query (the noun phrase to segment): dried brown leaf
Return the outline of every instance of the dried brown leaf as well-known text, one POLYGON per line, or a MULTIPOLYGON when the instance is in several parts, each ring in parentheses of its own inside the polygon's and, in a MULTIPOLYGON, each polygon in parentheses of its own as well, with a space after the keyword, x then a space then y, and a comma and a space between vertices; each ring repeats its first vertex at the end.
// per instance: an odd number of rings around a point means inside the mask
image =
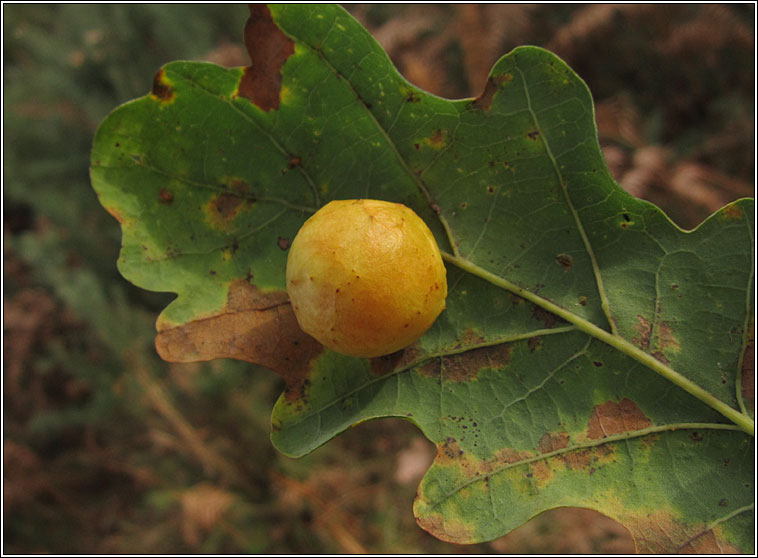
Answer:
POLYGON ((232 358, 262 365, 283 376, 289 384, 295 384, 302 380, 307 372, 310 361, 322 351, 323 347, 300 329, 285 291, 278 291, 265 293, 244 280, 236 280, 230 284, 225 307, 217 314, 201 318, 176 327, 159 324, 156 345, 158 352, 163 359, 170 362, 188 362, 205 361, 220 358, 232 358))
POLYGON ((273 20, 268 7, 264 4, 250 4, 250 16, 245 26, 244 38, 252 64, 246 68, 239 86, 238 95, 246 98, 265 111, 279 108, 281 83, 281 69, 284 63, 294 52, 294 42, 282 32, 273 20))

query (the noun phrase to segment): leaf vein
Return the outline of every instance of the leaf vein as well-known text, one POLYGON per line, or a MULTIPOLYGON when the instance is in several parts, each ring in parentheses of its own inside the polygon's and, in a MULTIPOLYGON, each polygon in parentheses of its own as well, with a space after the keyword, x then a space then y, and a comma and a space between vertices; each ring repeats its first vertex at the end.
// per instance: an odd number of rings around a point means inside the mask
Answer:
POLYGON ((385 375, 376 377, 360 385, 349 391, 343 393, 338 397, 323 406, 308 413, 299 415, 297 419, 287 423, 288 427, 294 426, 306 420, 315 415, 319 415, 325 410, 333 406, 378 382, 385 381, 388 377, 403 373, 434 359, 463 353, 475 349, 499 345, 504 343, 527 340, 536 337, 546 335, 568 333, 576 330, 575 326, 562 326, 553 328, 536 330, 523 334, 505 336, 479 343, 473 343, 469 345, 456 346, 456 348, 449 348, 425 355, 418 359, 385 375))
POLYGON ((515 66, 516 71, 520 73, 528 109, 532 116, 535 126, 540 133, 540 137, 544 143, 545 149, 554 169, 558 180, 564 193, 567 205, 574 217, 579 232, 590 258, 597 285, 602 307, 609 323, 612 333, 617 334, 617 329, 611 313, 608 298, 604 288, 603 281, 595 254, 578 213, 570 198, 566 182, 562 175, 558 164, 540 124, 537 114, 532 106, 532 101, 526 77, 521 69, 515 66))
MULTIPOLYGON (((435 205, 436 202, 428 189, 419 176, 412 172, 407 162, 400 152, 390 136, 388 131, 383 128, 374 114, 368 107, 366 103, 353 86, 331 62, 321 50, 303 41, 304 45, 311 49, 331 70, 346 86, 352 92, 359 103, 366 111, 384 139, 386 144, 393 153, 408 177, 415 183, 418 190, 422 192, 430 206, 435 205)), ((437 213, 438 218, 446 233, 449 244, 454 254, 458 253, 454 236, 447 220, 441 213, 437 213)))
MULTIPOLYGON (((621 433, 572 445, 556 450, 516 461, 510 462, 494 468, 486 474, 490 477, 503 473, 510 469, 545 460, 572 452, 598 447, 607 444, 623 441, 627 442, 632 439, 643 437, 648 435, 672 431, 693 429, 704 430, 726 430, 737 431, 741 429, 737 426, 731 424, 711 423, 675 423, 648 427, 643 429, 621 433)), ((431 508, 437 507, 462 490, 477 483, 484 482, 486 477, 480 475, 460 483, 451 490, 442 495, 438 500, 428 502, 431 508)))
MULTIPOLYGON (((172 69, 172 74, 192 86, 228 106, 250 124, 262 135, 267 138, 272 145, 282 154, 288 163, 293 154, 282 145, 273 135, 247 114, 243 111, 229 98, 207 89, 188 76, 182 75, 177 69, 172 69)), ((299 173, 303 176, 310 188, 314 198, 314 202, 317 207, 321 205, 317 187, 310 175, 301 164, 296 167, 299 173)))

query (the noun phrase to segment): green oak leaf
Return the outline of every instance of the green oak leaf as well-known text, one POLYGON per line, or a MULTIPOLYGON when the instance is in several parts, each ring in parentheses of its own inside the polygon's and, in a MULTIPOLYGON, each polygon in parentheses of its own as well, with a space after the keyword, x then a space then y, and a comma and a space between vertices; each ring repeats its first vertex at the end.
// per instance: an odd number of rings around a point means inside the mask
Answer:
POLYGON ((228 69, 200 62, 172 62, 158 71, 150 94, 116 109, 99 127, 92 154, 91 179, 104 207, 120 221, 124 240, 118 267, 126 278, 144 288, 178 294, 158 319, 157 349, 167 360, 186 361, 230 357, 263 364, 287 378, 287 388, 272 412, 272 441, 284 454, 302 456, 362 420, 400 416, 416 424, 439 450, 421 485, 413 508, 420 526, 442 539, 466 544, 500 537, 542 511, 564 505, 594 508, 626 525, 642 552, 753 551, 753 199, 743 199, 726 206, 693 231, 681 231, 656 206, 628 195, 612 180, 598 145, 591 95, 579 77, 552 53, 533 47, 518 48, 498 60, 479 98, 451 101, 433 96, 404 81, 374 39, 340 7, 332 5, 253 6, 245 31, 252 66, 228 69), (423 217, 436 236, 448 267, 448 307, 428 333, 405 351, 366 361, 327 351, 298 329, 283 289, 287 248, 303 221, 326 201, 351 198, 372 198, 403 202, 423 217))

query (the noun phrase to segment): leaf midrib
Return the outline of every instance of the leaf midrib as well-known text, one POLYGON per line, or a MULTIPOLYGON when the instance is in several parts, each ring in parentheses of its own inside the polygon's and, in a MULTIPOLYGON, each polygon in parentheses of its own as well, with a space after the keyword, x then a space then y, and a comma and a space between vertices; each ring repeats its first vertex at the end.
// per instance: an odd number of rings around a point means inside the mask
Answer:
MULTIPOLYGON (((321 59, 324 63, 335 75, 341 81, 348 87, 368 115, 387 145, 393 153, 406 174, 425 197, 430 207, 434 207, 436 202, 421 178, 413 172, 405 159, 399 151, 395 143, 370 109, 353 85, 329 60, 321 50, 299 38, 301 44, 305 45, 317 56, 321 59)), ((447 220, 440 212, 434 210, 446 234, 451 249, 455 255, 459 255, 458 250, 452 230, 447 220)), ((406 83, 410 87, 416 89, 412 84, 406 83)))

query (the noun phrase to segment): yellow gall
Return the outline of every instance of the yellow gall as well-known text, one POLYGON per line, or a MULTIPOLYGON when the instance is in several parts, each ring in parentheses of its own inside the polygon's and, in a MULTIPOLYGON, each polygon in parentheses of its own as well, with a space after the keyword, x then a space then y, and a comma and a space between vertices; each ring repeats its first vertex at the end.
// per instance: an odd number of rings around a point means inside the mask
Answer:
POLYGON ((305 222, 290 246, 286 274, 287 291, 300 327, 325 346, 340 353, 362 357, 377 357, 397 351, 413 343, 427 331, 444 309, 447 294, 446 271, 435 239, 424 221, 409 208, 401 204, 375 200, 333 200, 318 211, 305 222))

